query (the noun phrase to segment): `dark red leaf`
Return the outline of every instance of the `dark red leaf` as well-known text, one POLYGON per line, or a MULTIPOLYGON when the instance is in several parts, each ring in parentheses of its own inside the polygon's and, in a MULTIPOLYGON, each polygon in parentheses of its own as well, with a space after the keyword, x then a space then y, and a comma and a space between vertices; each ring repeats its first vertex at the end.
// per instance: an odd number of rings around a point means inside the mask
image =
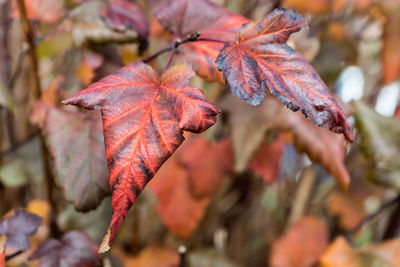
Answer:
POLYGON ((133 63, 106 77, 67 100, 63 103, 78 105, 90 109, 100 109, 102 113, 104 138, 106 149, 106 156, 110 173, 110 185, 112 189, 113 199, 112 203, 113 214, 111 223, 101 248, 103 252, 111 244, 128 210, 148 182, 163 164, 184 140, 183 131, 202 132, 215 123, 219 109, 206 100, 201 90, 190 85, 189 78, 195 74, 188 65, 177 65, 170 68, 159 78, 151 67, 141 62, 133 63))
POLYGON ((207 0, 167 0, 155 13, 155 17, 157 17, 163 26, 173 33, 181 37, 194 33, 212 25, 218 21, 221 15, 224 16, 223 12, 228 12, 218 5, 207 0))
POLYGON ((87 235, 78 231, 70 231, 63 235, 63 237, 59 240, 51 238, 40 245, 39 246, 30 258, 31 260, 40 259, 40 266, 43 267, 66 266, 72 267, 87 266, 94 266, 101 260, 97 252, 97 245, 93 243, 87 235))
POLYGON ((149 24, 147 18, 139 6, 135 3, 130 2, 125 0, 111 0, 102 10, 102 16, 105 20, 108 26, 118 31, 124 31, 128 29, 138 32, 139 37, 142 42, 145 42, 148 36, 149 32, 149 24))
POLYGON ((276 180, 279 174, 281 158, 282 158, 284 145, 282 138, 277 138, 274 142, 270 144, 264 140, 264 142, 259 149, 252 159, 249 164, 249 170, 264 179, 265 183, 271 183, 276 180))
POLYGON ((5 235, 6 239, 5 245, 10 248, 13 248, 22 251, 28 249, 30 245, 28 237, 34 234, 40 225, 42 221, 41 217, 29 212, 22 209, 17 209, 12 216, 7 217, 0 221, 0 235, 5 235))
POLYGON ((237 39, 226 44, 216 60, 217 68, 222 71, 228 86, 235 95, 253 105, 261 104, 268 90, 277 97, 288 107, 294 111, 300 110, 317 126, 327 128, 336 133, 343 133, 348 140, 353 140, 352 133, 345 116, 326 86, 309 63, 304 59, 302 55, 290 47, 286 42, 291 33, 299 31, 306 23, 304 19, 292 10, 276 9, 259 22, 249 22, 242 26, 237 35, 237 39))
POLYGON ((67 200, 73 202, 76 209, 82 211, 86 211, 96 208, 105 197, 111 193, 108 184, 108 174, 106 162, 101 120, 99 112, 87 112, 86 114, 79 112, 67 111, 57 108, 47 108, 45 123, 42 128, 43 134, 50 152, 54 159, 54 167, 58 185, 62 187, 64 193, 67 200))
MULTIPOLYGON (((201 38, 208 38, 226 41, 234 41, 236 31, 249 19, 233 13, 217 5, 206 0, 168 0, 159 8, 155 14, 163 26, 172 32, 176 38, 184 38, 186 35, 201 31, 201 38)), ((192 65, 197 74, 208 81, 215 81, 224 82, 222 75, 215 66, 215 61, 219 52, 223 48, 223 43, 209 42, 202 41, 200 42, 191 42, 179 47, 176 60, 180 62, 184 62, 189 61, 192 65)))

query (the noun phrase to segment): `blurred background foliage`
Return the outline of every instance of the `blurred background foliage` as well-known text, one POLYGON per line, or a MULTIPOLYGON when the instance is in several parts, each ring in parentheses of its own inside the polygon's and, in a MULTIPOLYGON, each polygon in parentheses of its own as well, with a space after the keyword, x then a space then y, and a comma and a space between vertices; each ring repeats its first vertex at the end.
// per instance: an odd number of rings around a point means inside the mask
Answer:
MULTIPOLYGON (((126 64, 152 54, 170 43, 170 36, 151 15, 162 0, 136 0, 149 20, 149 36, 133 24, 117 31, 108 24, 102 12, 105 2, 93 0, 26 0, 25 5, 34 32, 41 91, 40 99, 34 92, 36 78, 29 61, 31 47, 26 43, 16 1, 0 0, 0 213, 6 221, 20 207, 43 218, 38 230, 30 239, 30 248, 24 252, 6 247, 7 266, 57 266, 57 258, 74 258, 68 266, 232 266, 400 266, 400 107, 400 0, 218 0, 212 1, 251 19, 259 19, 276 7, 293 8, 305 17, 310 26, 289 38, 289 44, 301 52, 314 67, 333 92, 354 126, 355 143, 345 145, 344 137, 315 127, 300 114, 289 111, 270 96, 258 107, 252 107, 232 95, 224 86, 194 77, 192 83, 203 89, 208 99, 222 108, 223 112, 216 125, 202 135, 187 135, 187 140, 161 169, 130 211, 111 253, 99 256, 95 251, 107 227, 111 214, 108 180, 99 115, 95 112, 83 112, 75 108, 62 106, 59 102, 126 64)), ((166 63, 166 56, 160 56, 150 64, 160 71, 166 63)), ((0 226, 0 245, 10 238, 0 226)))

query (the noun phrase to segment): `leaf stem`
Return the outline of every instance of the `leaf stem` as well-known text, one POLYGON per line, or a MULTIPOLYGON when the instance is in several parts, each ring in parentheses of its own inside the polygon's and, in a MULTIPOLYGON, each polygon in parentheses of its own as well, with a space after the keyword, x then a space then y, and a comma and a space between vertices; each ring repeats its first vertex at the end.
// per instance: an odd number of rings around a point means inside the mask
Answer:
POLYGON ((168 69, 171 64, 174 54, 175 56, 176 47, 174 47, 171 52, 168 59, 166 64, 162 73, 163 73, 168 69))
POLYGON ((398 196, 382 204, 381 206, 378 210, 371 214, 366 217, 355 226, 354 228, 347 232, 346 236, 348 240, 349 238, 349 237, 355 234, 361 229, 363 225, 367 223, 379 215, 388 208, 389 208, 396 204, 396 203, 400 203, 400 193, 398 196))
POLYGON ((186 38, 182 40, 178 39, 173 43, 161 49, 155 53, 141 60, 145 63, 147 63, 158 57, 160 55, 168 51, 169 51, 173 50, 186 43, 191 42, 205 41, 208 42, 225 43, 225 41, 207 38, 200 38, 200 32, 196 32, 196 33, 190 35, 186 38))
POLYGON ((195 41, 201 41, 212 42, 225 44, 226 42, 222 40, 213 39, 209 38, 199 38, 195 41))

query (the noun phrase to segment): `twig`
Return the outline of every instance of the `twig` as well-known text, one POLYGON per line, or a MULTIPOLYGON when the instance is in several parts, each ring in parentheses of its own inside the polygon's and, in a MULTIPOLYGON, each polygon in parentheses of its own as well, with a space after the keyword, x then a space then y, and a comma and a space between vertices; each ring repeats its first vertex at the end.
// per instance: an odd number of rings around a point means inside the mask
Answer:
MULTIPOLYGON (((29 47, 28 53, 32 70, 34 78, 34 88, 33 93, 34 99, 39 99, 41 96, 41 85, 39 73, 38 60, 36 55, 35 36, 28 19, 24 0, 17 0, 18 7, 20 15, 21 22, 26 41, 29 47)), ((54 179, 52 174, 47 150, 44 139, 42 133, 40 136, 42 162, 45 175, 47 194, 48 200, 54 212, 57 212, 55 202, 53 197, 54 179)), ((57 228, 54 219, 51 224, 51 228, 53 236, 59 232, 57 228)))
POLYGON ((294 199, 292 208, 289 216, 288 223, 288 227, 295 222, 302 216, 303 216, 305 212, 310 199, 310 196, 314 187, 315 181, 316 176, 315 171, 311 166, 304 168, 299 180, 300 180, 294 199))
POLYGON ((188 36, 188 37, 182 40, 178 39, 172 44, 168 45, 168 46, 161 49, 152 55, 147 57, 141 60, 145 63, 147 63, 151 61, 160 55, 166 52, 176 49, 180 46, 186 43, 190 42, 205 41, 210 42, 225 43, 225 41, 207 38, 200 38, 200 32, 198 32, 188 36))
POLYGON ((21 73, 24 59, 29 50, 30 47, 24 43, 20 53, 19 53, 15 69, 12 73, 10 79, 8 83, 8 86, 11 90, 14 86, 15 82, 20 74, 21 73))
POLYGON ((400 195, 399 195, 393 199, 388 201, 381 205, 381 207, 376 211, 367 216, 354 227, 354 228, 347 232, 346 237, 348 240, 349 238, 349 237, 357 233, 362 227, 364 225, 372 220, 383 212, 387 209, 396 204, 396 203, 400 203, 400 195))
POLYGON ((15 151, 21 147, 22 146, 30 142, 31 141, 37 136, 38 132, 35 132, 31 134, 24 139, 18 142, 17 142, 12 146, 2 151, 0 151, 0 159, 1 159, 11 153, 15 151))
POLYGON ((174 47, 171 52, 168 59, 163 71, 163 73, 168 69, 171 64, 173 57, 175 54, 176 48, 174 47))
POLYGON ((141 60, 145 63, 147 63, 151 61, 160 55, 168 51, 171 51, 173 49, 174 45, 172 44, 158 51, 152 55, 141 60))
POLYGON ((35 99, 36 99, 40 98, 41 92, 41 87, 39 73, 38 65, 38 61, 36 55, 35 36, 28 19, 25 5, 24 0, 17 0, 18 8, 20 13, 20 17, 21 23, 27 44, 28 44, 29 48, 28 54, 30 59, 32 71, 34 75, 34 91, 33 91, 35 99))
POLYGON ((22 251, 18 251, 12 254, 6 256, 6 261, 7 261, 23 253, 24 252, 26 251, 24 251, 20 250, 22 251))
POLYGON ((222 40, 218 40, 209 38, 199 38, 195 41, 200 41, 213 42, 225 44, 226 42, 222 40))
POLYGON ((390 217, 389 222, 387 226, 386 230, 383 237, 383 240, 386 240, 395 237, 398 231, 400 223, 400 201, 398 202, 397 203, 397 207, 394 211, 390 217))

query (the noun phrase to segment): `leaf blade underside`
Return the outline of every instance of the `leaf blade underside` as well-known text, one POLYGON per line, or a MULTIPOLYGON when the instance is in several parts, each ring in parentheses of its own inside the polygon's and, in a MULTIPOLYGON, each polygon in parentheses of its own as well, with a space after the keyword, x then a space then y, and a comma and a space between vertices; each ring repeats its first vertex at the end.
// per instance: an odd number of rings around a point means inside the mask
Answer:
POLYGON ((306 23, 304 19, 292 10, 281 9, 276 9, 259 22, 251 22, 244 24, 237 34, 236 40, 226 44, 218 56, 216 62, 217 67, 221 71, 228 86, 235 95, 254 106, 258 105, 263 101, 268 90, 290 109, 294 111, 301 110, 308 119, 318 126, 329 129, 336 133, 343 133, 348 140, 353 141, 353 136, 345 115, 328 89, 317 73, 301 54, 285 43, 291 34, 300 30, 306 23))
POLYGON ((110 246, 128 210, 138 196, 160 167, 172 154, 184 140, 183 131, 202 132, 217 122, 215 116, 220 112, 218 108, 206 100, 201 90, 190 85, 189 78, 195 74, 188 65, 177 65, 170 68, 159 78, 151 67, 141 62, 128 64, 129 65, 95 83, 64 102, 66 104, 78 105, 88 109, 100 109, 102 113, 104 138, 106 149, 106 156, 110 174, 110 184, 112 192, 112 203, 113 213, 108 233, 105 238, 104 246, 110 246))

